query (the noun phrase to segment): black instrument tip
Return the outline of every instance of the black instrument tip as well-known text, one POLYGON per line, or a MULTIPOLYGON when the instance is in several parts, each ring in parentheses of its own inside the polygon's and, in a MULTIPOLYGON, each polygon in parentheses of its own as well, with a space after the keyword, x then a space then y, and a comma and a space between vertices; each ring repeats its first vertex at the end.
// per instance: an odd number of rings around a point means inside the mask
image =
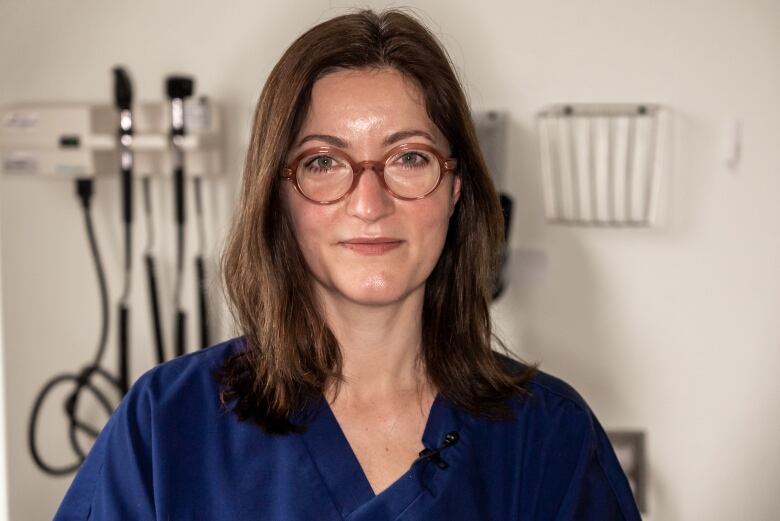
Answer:
POLYGON ((168 97, 172 99, 178 98, 183 99, 193 95, 194 87, 194 81, 191 77, 181 76, 171 76, 166 79, 166 92, 168 97))
POLYGON ((129 76, 124 68, 120 66, 113 68, 114 78, 115 103, 120 110, 129 110, 132 102, 132 87, 129 76))

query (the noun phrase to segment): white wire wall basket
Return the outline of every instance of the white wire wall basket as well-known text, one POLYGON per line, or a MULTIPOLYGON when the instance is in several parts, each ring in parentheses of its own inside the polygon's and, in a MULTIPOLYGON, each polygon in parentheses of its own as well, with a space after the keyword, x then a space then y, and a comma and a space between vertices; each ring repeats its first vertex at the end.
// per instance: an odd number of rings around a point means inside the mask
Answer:
POLYGON ((659 118, 662 108, 652 104, 557 104, 546 107, 537 114, 542 178, 546 218, 549 223, 589 226, 651 226, 655 219, 658 203, 659 167, 659 118))

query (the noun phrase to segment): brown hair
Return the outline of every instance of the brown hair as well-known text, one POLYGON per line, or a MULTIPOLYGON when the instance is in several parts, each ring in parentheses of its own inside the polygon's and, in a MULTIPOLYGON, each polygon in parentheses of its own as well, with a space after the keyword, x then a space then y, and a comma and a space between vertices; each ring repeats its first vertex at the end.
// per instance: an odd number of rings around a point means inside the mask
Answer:
POLYGON ((230 309, 247 347, 226 360, 215 375, 221 386, 221 403, 236 399, 233 410, 242 421, 251 418, 270 434, 300 432, 305 426, 292 424, 288 418, 319 398, 328 383, 341 381, 342 358, 339 343, 323 319, 310 284, 310 277, 280 197, 280 174, 284 160, 307 113, 312 87, 317 78, 337 68, 358 69, 392 67, 416 83, 423 95, 428 115, 451 144, 461 180, 461 195, 451 220, 442 253, 426 283, 422 316, 421 359, 429 379, 441 395, 470 413, 494 419, 509 416, 508 399, 515 394, 529 394, 525 387, 537 368, 514 364, 491 349, 490 295, 503 241, 503 217, 496 192, 480 151, 466 99, 447 54, 432 34, 416 19, 396 9, 377 13, 365 10, 332 18, 308 30, 289 47, 270 74, 258 100, 242 183, 240 201, 222 259, 222 274, 230 309))

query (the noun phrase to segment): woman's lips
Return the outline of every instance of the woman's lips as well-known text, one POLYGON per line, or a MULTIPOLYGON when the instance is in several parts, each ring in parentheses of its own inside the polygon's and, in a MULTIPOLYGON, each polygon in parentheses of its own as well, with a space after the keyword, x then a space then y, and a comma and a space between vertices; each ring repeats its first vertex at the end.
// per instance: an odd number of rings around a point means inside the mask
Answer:
POLYGON ((365 255, 380 255, 399 247, 403 241, 391 239, 383 239, 379 240, 373 239, 364 241, 359 239, 352 240, 339 243, 344 247, 357 253, 365 255))

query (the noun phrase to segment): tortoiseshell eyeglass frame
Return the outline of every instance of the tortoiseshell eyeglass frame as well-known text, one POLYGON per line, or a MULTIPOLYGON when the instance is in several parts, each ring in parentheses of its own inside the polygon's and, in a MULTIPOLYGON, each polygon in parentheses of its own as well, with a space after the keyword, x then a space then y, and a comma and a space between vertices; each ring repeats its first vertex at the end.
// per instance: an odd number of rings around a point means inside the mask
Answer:
POLYGON ((310 148, 303 151, 282 169, 282 177, 292 182, 297 192, 303 197, 312 202, 323 205, 333 204, 342 200, 355 190, 363 172, 369 168, 376 172, 383 188, 394 197, 401 200, 412 201, 427 197, 437 189, 447 172, 453 172, 457 166, 457 160, 453 158, 446 158, 435 148, 429 145, 421 143, 405 143, 390 149, 380 161, 369 160, 360 162, 356 161, 344 151, 334 147, 325 146, 310 148), (352 167, 352 183, 348 190, 336 199, 325 201, 318 201, 307 196, 300 187, 296 175, 300 161, 309 156, 318 154, 328 155, 344 161, 352 167), (432 153, 438 161, 440 166, 438 179, 432 188, 423 195, 415 197, 408 197, 397 194, 387 185, 384 176, 384 170, 389 159, 402 152, 421 150, 432 153))

